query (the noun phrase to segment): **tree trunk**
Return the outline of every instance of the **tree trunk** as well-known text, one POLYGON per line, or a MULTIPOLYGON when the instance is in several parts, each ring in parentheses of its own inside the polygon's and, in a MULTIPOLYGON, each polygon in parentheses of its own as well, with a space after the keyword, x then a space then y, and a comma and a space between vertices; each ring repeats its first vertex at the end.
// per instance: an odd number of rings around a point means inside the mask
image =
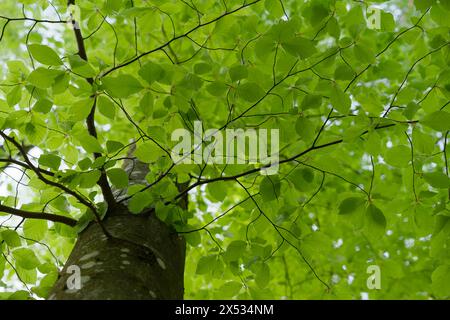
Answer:
MULTIPOLYGON (((125 200, 124 205, 118 205, 113 212, 109 212, 103 224, 114 238, 107 238, 97 223, 92 223, 80 234, 76 244, 57 281, 48 299, 83 299, 87 300, 98 299, 182 299, 184 292, 184 270, 186 247, 184 238, 176 234, 175 230, 158 219, 152 210, 145 214, 134 215, 128 212, 125 200), (80 267, 81 279, 81 289, 72 289, 69 283, 74 277, 73 269, 80 267)), ((129 175, 130 185, 146 183, 145 177, 149 170, 148 165, 136 160, 126 160, 123 167, 129 175)), ((118 201, 126 196, 126 189, 116 189, 113 194, 118 201)), ((178 204, 182 209, 187 209, 187 195, 178 204)), ((132 147, 129 156, 135 151, 132 147)))
POLYGON ((50 294, 49 299, 183 299, 184 284, 185 240, 152 214, 130 215, 123 206, 120 212, 110 216, 104 221, 104 225, 114 238, 108 240, 97 223, 93 223, 81 233, 73 250, 61 273, 61 275, 50 294), (81 289, 71 288, 70 282, 74 275, 72 266, 79 267, 81 278, 81 289))

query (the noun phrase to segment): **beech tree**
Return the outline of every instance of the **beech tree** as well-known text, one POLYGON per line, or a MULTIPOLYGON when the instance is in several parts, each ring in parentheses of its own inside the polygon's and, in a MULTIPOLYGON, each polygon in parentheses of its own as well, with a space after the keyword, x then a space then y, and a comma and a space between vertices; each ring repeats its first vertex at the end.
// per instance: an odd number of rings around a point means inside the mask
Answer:
POLYGON ((0 299, 343 299, 441 299, 450 298, 450 186, 447 149, 450 118, 448 107, 450 100, 450 2, 446 0, 339 1, 257 0, 19 0, 0 3, 0 249, 0 299))

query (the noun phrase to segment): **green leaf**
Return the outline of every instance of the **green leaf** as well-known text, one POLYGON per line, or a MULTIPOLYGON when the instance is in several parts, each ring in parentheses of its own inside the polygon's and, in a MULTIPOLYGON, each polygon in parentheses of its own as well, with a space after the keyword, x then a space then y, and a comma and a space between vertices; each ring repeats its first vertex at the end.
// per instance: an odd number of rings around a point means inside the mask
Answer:
POLYGON ((423 0, 421 1, 415 1, 413 2, 416 8, 421 11, 423 12, 430 7, 435 3, 435 0, 423 0))
POLYGON ((88 170, 92 166, 92 162, 90 158, 87 157, 85 158, 78 163, 79 168, 84 171, 88 170))
POLYGON ((143 87, 139 81, 131 75, 127 74, 123 74, 116 77, 107 77, 102 80, 103 86, 106 91, 112 96, 118 98, 127 98, 132 95, 137 93, 143 89, 143 87))
POLYGON ((256 274, 255 281, 260 288, 265 288, 268 284, 270 280, 270 270, 269 266, 265 263, 261 263, 257 269, 256 274))
MULTIPOLYGON (((3 278, 5 268, 5 264, 6 262, 3 256, 1 254, 0 256, 0 278, 3 278)), ((1 300, 1 295, 0 298, 1 300)))
POLYGON ((300 116, 297 120, 295 126, 296 131, 298 134, 302 139, 303 140, 307 141, 311 140, 314 136, 315 132, 315 126, 313 122, 307 118, 300 116))
POLYGON ((212 268, 216 263, 217 258, 213 255, 207 255, 209 256, 204 256, 200 258, 197 264, 196 270, 196 274, 202 275, 210 273, 213 271, 212 268))
POLYGON ((437 131, 449 131, 450 129, 450 113, 445 111, 436 111, 426 116, 421 122, 423 124, 437 131))
POLYGON ((223 255, 224 260, 228 262, 235 261, 242 257, 245 251, 247 246, 246 242, 239 240, 235 240, 237 241, 232 241, 228 246, 224 254, 223 255))
POLYGON ((42 154, 39 158, 39 165, 53 169, 54 171, 58 171, 61 163, 61 159, 59 156, 51 154, 42 154))
POLYGON ((139 213, 152 203, 152 197, 146 192, 139 192, 135 194, 132 197, 129 202, 128 207, 130 211, 131 212, 136 214, 139 213))
POLYGON ((47 233, 48 225, 46 220, 28 219, 24 222, 23 228, 24 236, 31 239, 39 241, 43 239, 47 233))
POLYGON ((120 142, 112 140, 108 140, 106 143, 107 150, 109 154, 111 154, 116 152, 125 146, 124 145, 124 144, 120 142))
POLYGON ((318 108, 321 106, 322 102, 322 97, 318 95, 311 94, 307 94, 302 101, 301 106, 302 110, 304 110, 318 108))
POLYGON ((158 146, 153 142, 149 141, 143 143, 138 146, 135 152, 135 156, 141 161, 145 163, 150 163, 154 162, 160 158, 164 153, 164 151, 158 146))
POLYGON ((99 96, 97 99, 97 103, 99 111, 101 114, 110 119, 114 120, 115 116, 115 106, 113 102, 107 97, 103 96, 99 96))
POLYGON ((54 50, 47 46, 38 44, 32 44, 28 46, 29 50, 34 59, 43 64, 53 66, 58 66, 63 64, 57 53, 54 50))
POLYGON ((18 300, 16 301, 25 300, 29 300, 30 298, 30 293, 27 291, 23 290, 19 290, 10 294, 7 298, 7 300, 18 300))
POLYGON ((229 297, 233 297, 237 295, 239 293, 243 286, 242 283, 235 281, 228 281, 219 288, 218 291, 219 292, 221 293, 221 296, 229 297))
POLYGON ((248 71, 246 67, 242 65, 237 65, 230 68, 229 73, 230 77, 233 82, 236 82, 240 80, 245 79, 248 77, 248 71))
POLYGON ((55 78, 63 74, 65 74, 61 71, 43 68, 40 67, 30 73, 27 79, 28 82, 34 86, 38 88, 45 89, 49 88, 54 84, 55 80, 55 78))
POLYGON ((9 106, 13 107, 20 102, 20 101, 22 97, 22 87, 20 86, 15 86, 7 95, 7 102, 9 106))
POLYGON ((0 236, 6 243, 9 247, 16 247, 21 246, 21 241, 19 236, 16 231, 12 230, 3 230, 0 234, 0 236))
POLYGON ((96 138, 86 133, 79 136, 77 138, 80 144, 86 152, 91 153, 100 153, 104 152, 100 144, 96 138))
POLYGON ((53 102, 49 100, 44 98, 45 99, 41 99, 36 102, 33 107, 33 111, 39 112, 45 114, 47 114, 51 109, 53 105, 53 102))
POLYGON ((72 71, 76 74, 86 78, 94 78, 97 74, 97 73, 90 63, 89 63, 83 59, 78 55, 71 55, 70 57, 69 55, 69 60, 71 67, 72 71))
POLYGON ((450 180, 448 176, 441 172, 433 172, 431 173, 425 173, 423 174, 423 178, 433 187, 441 189, 445 189, 450 188, 450 180))
POLYGON ((441 265, 436 268, 433 272, 431 277, 432 281, 432 288, 433 292, 437 297, 442 298, 449 298, 450 296, 450 282, 448 278, 448 277, 450 273, 450 266, 446 265, 441 265))
POLYGON ((13 256, 16 262, 16 265, 26 270, 29 270, 37 268, 40 264, 39 260, 31 249, 25 248, 20 248, 13 251, 13 256))
POLYGON ((41 143, 45 138, 47 134, 47 130, 45 126, 41 126, 33 122, 30 122, 25 125, 25 132, 29 141, 34 145, 37 145, 41 143))
POLYGON ((159 65, 155 63, 151 62, 147 62, 147 63, 143 65, 140 69, 138 73, 148 84, 152 84, 153 82, 158 81, 164 78, 165 74, 165 70, 159 65))
POLYGON ((334 78, 337 80, 350 80, 354 77, 355 73, 352 68, 345 64, 342 64, 337 67, 334 74, 334 78))
POLYGON ((88 172, 80 174, 80 181, 79 186, 82 188, 87 188, 85 189, 93 188, 97 183, 100 178, 101 173, 100 172, 99 170, 93 170, 88 172))
POLYGON ((24 283, 31 284, 35 284, 37 280, 37 272, 36 268, 28 269, 22 267, 18 264, 16 262, 16 269, 18 276, 24 283))
POLYGON ((340 203, 339 208, 339 213, 340 215, 344 215, 353 213, 363 206, 366 200, 364 198, 356 197, 350 197, 345 199, 340 203))
POLYGON ((240 97, 249 102, 255 102, 262 98, 265 94, 264 90, 257 84, 252 82, 250 82, 239 86, 238 89, 238 93, 240 97))
POLYGON ((335 109, 341 113, 346 115, 349 111, 351 106, 351 100, 349 96, 345 93, 337 86, 333 86, 331 93, 330 100, 333 107, 335 109))
POLYGON ((394 31, 396 23, 394 19, 393 15, 387 12, 382 11, 381 14, 381 28, 383 31, 387 31, 390 32, 394 31))
POLYGON ((70 116, 71 120, 76 121, 81 121, 86 119, 90 113, 94 103, 94 100, 90 98, 85 98, 87 99, 82 99, 77 101, 70 106, 70 116))
POLYGON ((375 60, 375 56, 371 49, 366 45, 362 44, 356 44, 353 48, 353 52, 356 58, 360 61, 367 64, 373 63, 375 60))
POLYGON ((227 195, 227 187, 226 182, 222 182, 218 181, 219 182, 209 183, 207 186, 207 190, 214 200, 219 202, 224 200, 227 195))
POLYGON ((193 247, 198 247, 201 242, 201 238, 199 233, 197 232, 192 232, 194 233, 189 233, 184 235, 185 240, 186 238, 186 243, 193 247))
POLYGON ((312 41, 308 39, 301 37, 295 37, 281 43, 282 47, 290 54, 295 57, 298 57, 302 59, 305 59, 311 56, 316 53, 315 43, 312 41))
POLYGON ((402 145, 398 145, 400 146, 395 146, 389 149, 388 150, 385 155, 385 161, 389 164, 396 167, 407 167, 410 161, 411 157, 411 151, 409 147, 402 145))
POLYGON ((276 176, 265 176, 261 181, 259 190, 262 198, 265 201, 270 201, 274 200, 279 199, 280 195, 280 191, 281 185, 279 178, 276 176))
POLYGON ((51 272, 44 276, 41 280, 39 284, 39 286, 35 287, 32 288, 32 291, 42 298, 47 298, 54 285, 58 278, 58 272, 51 272))
POLYGON ((197 74, 202 75, 207 73, 211 71, 212 67, 210 63, 201 62, 194 65, 194 72, 197 74))
POLYGON ((60 94, 65 92, 68 88, 70 83, 71 77, 69 73, 63 73, 56 76, 52 85, 52 88, 53 94, 60 94))
POLYGON ((113 185, 119 189, 128 187, 129 182, 128 179, 128 175, 123 169, 119 168, 114 168, 107 171, 107 175, 113 185))
POLYGON ((212 82, 206 86, 206 90, 213 96, 217 96, 215 97, 221 96, 227 91, 228 87, 225 83, 221 82, 212 82))
POLYGON ((307 168, 299 168, 294 170, 289 174, 288 178, 293 184, 296 189, 302 192, 308 191, 309 190, 313 187, 314 173, 311 169, 307 168))
POLYGON ((142 98, 140 101, 139 105, 140 109, 144 115, 149 116, 151 115, 153 111, 154 101, 153 95, 149 92, 147 92, 142 98))
POLYGON ((369 204, 369 205, 366 210, 366 224, 367 230, 369 234, 370 235, 374 237, 378 237, 383 235, 386 228, 386 219, 383 213, 379 208, 372 204, 369 204))

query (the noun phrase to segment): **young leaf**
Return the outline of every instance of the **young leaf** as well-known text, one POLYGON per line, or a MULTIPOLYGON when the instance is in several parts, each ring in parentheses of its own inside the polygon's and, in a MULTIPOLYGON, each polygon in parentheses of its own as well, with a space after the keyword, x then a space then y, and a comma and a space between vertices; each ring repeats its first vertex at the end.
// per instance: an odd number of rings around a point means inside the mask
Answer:
POLYGON ((433 187, 441 189, 445 189, 450 188, 450 180, 448 176, 441 172, 432 172, 430 173, 425 173, 423 174, 423 178, 433 187))
POLYGON ((59 156, 51 154, 42 154, 39 158, 39 165, 53 169, 54 171, 58 171, 61 163, 61 159, 59 156))
POLYGON ((124 145, 124 144, 118 141, 108 140, 106 143, 107 150, 109 154, 111 154, 116 152, 125 146, 124 145))
POLYGON ((96 152, 100 153, 104 152, 100 144, 96 138, 86 133, 78 137, 77 138, 80 144, 86 152, 91 153, 96 153, 96 152))
POLYGON ((164 151, 152 141, 148 141, 138 146, 135 152, 135 156, 141 161, 145 163, 151 163, 155 161, 164 154, 164 151))
POLYGON ((118 98, 127 98, 132 95, 142 90, 144 88, 141 84, 137 79, 132 76, 128 74, 124 74, 116 77, 107 77, 102 80, 105 90, 112 96, 118 98))
POLYGON ((246 83, 238 87, 238 93, 240 97, 249 102, 253 103, 257 101, 264 96, 265 92, 264 91, 258 84, 251 82, 250 83, 246 83))
POLYGON ((47 232, 48 226, 47 221, 45 220, 41 220, 27 219, 24 223, 23 228, 24 236, 31 239, 39 241, 43 239, 47 232))
POLYGON ((372 204, 369 204, 369 205, 366 210, 366 226, 368 231, 371 236, 378 237, 383 235, 386 227, 386 219, 383 213, 379 208, 372 204))
POLYGON ((332 106, 338 111, 343 114, 347 114, 349 112, 351 105, 351 100, 349 96, 345 93, 337 86, 333 86, 330 99, 332 106))
POLYGON ((100 113, 106 117, 113 120, 115 117, 115 106, 113 102, 107 97, 103 96, 99 96, 97 99, 97 103, 98 107, 100 113))
POLYGON ((6 243, 9 247, 17 247, 21 245, 21 241, 19 236, 16 231, 7 229, 8 230, 3 230, 0 234, 0 236, 6 243))
POLYGON ((281 185, 279 178, 276 176, 265 176, 262 180, 260 186, 260 192, 261 196, 264 201, 270 201, 274 200, 279 199, 280 195, 280 191, 281 185))
POLYGON ((16 262, 16 265, 26 270, 28 270, 35 269, 40 263, 39 259, 36 257, 35 253, 31 249, 25 248, 20 248, 13 251, 13 255, 16 262))
POLYGON ((114 168, 107 171, 107 175, 113 185, 119 189, 128 187, 129 182, 128 179, 128 175, 123 169, 119 168, 114 168))
POLYGON ((57 53, 52 49, 49 47, 45 45, 36 44, 32 44, 28 46, 29 50, 34 59, 43 64, 53 66, 58 66, 63 64, 57 53))
POLYGON ((235 66, 230 68, 229 72, 231 80, 234 82, 244 79, 248 77, 248 71, 246 67, 242 65, 237 65, 235 66))
POLYGON ((228 262, 235 261, 242 257, 245 251, 247 246, 246 242, 239 240, 235 240, 237 241, 232 241, 228 246, 224 254, 224 260, 228 262))
POLYGON ((152 201, 152 197, 146 192, 139 192, 135 194, 134 194, 132 198, 130 200, 128 206, 130 212, 137 214, 139 213, 145 208, 149 205, 150 205, 152 201))
POLYGON ((433 292, 437 297, 444 298, 448 298, 450 295, 450 281, 448 281, 448 276, 450 273, 450 266, 448 265, 439 265, 433 272, 431 277, 432 281, 432 288, 433 292))
POLYGON ((437 131, 442 131, 442 132, 450 130, 450 113, 445 111, 436 111, 426 116, 421 122, 422 123, 427 126, 437 131))
POLYGON ((365 202, 365 199, 358 197, 350 197, 345 199, 340 203, 339 208, 339 214, 341 215, 350 214, 354 212, 361 207, 362 207, 365 202))
POLYGON ((39 112, 45 114, 47 114, 51 109, 53 105, 52 101, 49 100, 44 98, 45 99, 41 99, 36 102, 33 107, 33 111, 39 112))
POLYGON ((151 84, 155 81, 161 80, 165 75, 165 72, 163 68, 159 65, 150 61, 143 65, 138 72, 141 77, 149 84, 151 84))

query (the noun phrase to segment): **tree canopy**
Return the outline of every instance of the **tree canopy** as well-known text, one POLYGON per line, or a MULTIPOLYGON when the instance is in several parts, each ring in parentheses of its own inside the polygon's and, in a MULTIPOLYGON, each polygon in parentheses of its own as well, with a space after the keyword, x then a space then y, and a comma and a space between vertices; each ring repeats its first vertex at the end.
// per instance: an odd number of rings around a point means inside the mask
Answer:
MULTIPOLYGON (((450 128, 450 19, 450 1, 444 0, 339 1, 335 0, 181 0, 21 0, 0 2, 0 242, 0 299, 46 298, 78 236, 91 220, 99 224, 118 191, 131 212, 137 215, 150 208, 162 220, 184 236, 188 244, 185 277, 185 298, 198 299, 361 299, 441 299, 450 298, 450 186, 447 145, 450 128), (267 175, 267 164, 245 158, 243 163, 181 163, 174 161, 172 151, 178 143, 171 136, 179 128, 192 133, 199 121, 205 130, 216 129, 222 134, 231 129, 279 130, 278 170, 267 175), (134 158, 147 165, 150 172, 138 181, 133 181, 122 164, 134 158), (381 288, 368 288, 369 266, 380 268, 381 288), (189 194, 189 209, 185 210, 176 203, 185 194, 189 194)), ((200 136, 203 149, 212 142, 200 136)), ((276 142, 269 138, 267 149, 276 142)))

